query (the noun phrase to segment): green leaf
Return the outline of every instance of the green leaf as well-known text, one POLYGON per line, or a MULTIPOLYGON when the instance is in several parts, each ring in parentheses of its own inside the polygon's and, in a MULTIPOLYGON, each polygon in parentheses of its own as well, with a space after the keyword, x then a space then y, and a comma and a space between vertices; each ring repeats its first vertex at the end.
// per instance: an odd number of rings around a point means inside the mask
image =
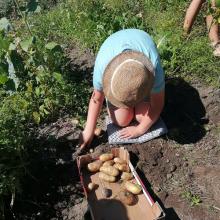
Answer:
POLYGON ((11 50, 15 50, 16 49, 16 45, 12 43, 10 43, 9 48, 10 52, 11 50))
POLYGON ((33 118, 36 124, 39 124, 40 122, 40 114, 37 112, 33 112, 33 118))
POLYGON ((35 89, 35 93, 38 97, 40 94, 40 89, 41 88, 37 87, 35 89))
POLYGON ((19 79, 16 75, 16 73, 13 62, 11 61, 11 57, 9 56, 7 56, 8 70, 8 72, 9 78, 13 80, 15 88, 17 91, 18 85, 19 87, 20 81, 19 79))
POLYGON ((44 108, 43 110, 46 115, 47 115, 51 112, 48 111, 44 108))
POLYGON ((11 30, 12 27, 8 19, 4 17, 0 19, 0 31, 3 30, 7 31, 11 30))
POLYGON ((8 76, 6 74, 2 73, 0 73, 0 84, 4 85, 8 80, 8 76))
POLYGON ((51 50, 55 49, 56 48, 60 48, 60 45, 55 42, 50 42, 46 44, 45 47, 46 49, 51 50))
POLYGON ((4 39, 0 37, 0 50, 3 49, 4 50, 8 50, 10 43, 7 39, 4 39))
POLYGON ((22 49, 26 52, 28 52, 28 51, 30 47, 35 41, 35 37, 31 37, 29 38, 24 40, 20 42, 20 45, 22 49))
POLYGON ((27 88, 27 92, 32 93, 33 91, 33 86, 31 82, 27 82, 26 84, 27 88))
POLYGON ((26 12, 40 12, 41 8, 39 5, 39 2, 35 0, 30 0, 27 5, 26 10, 26 12))
POLYGON ((13 79, 7 79, 9 80, 5 83, 7 90, 8 90, 12 92, 16 91, 16 85, 13 79))
POLYGON ((219 8, 220 8, 220 0, 215 0, 215 6, 219 8))
POLYGON ((54 72, 53 75, 55 79, 59 82, 62 82, 63 78, 61 74, 56 72, 54 72))

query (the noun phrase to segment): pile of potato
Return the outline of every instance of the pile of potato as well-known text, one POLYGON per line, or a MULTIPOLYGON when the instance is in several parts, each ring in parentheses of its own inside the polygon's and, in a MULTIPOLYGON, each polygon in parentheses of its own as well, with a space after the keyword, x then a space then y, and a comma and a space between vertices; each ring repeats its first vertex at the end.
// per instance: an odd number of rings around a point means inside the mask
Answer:
POLYGON ((99 172, 99 178, 104 181, 109 182, 116 182, 116 180, 120 179, 123 183, 122 182, 123 189, 120 191, 119 196, 121 200, 122 201, 127 204, 130 205, 134 203, 134 195, 138 194, 142 191, 141 186, 130 181, 133 177, 132 172, 131 174, 130 169, 126 161, 121 159, 122 158, 116 157, 114 159, 114 155, 110 153, 106 153, 101 155, 100 154, 99 160, 97 160, 88 164, 87 167, 90 172, 99 172), (119 176, 120 174, 120 178, 118 178, 119 176))

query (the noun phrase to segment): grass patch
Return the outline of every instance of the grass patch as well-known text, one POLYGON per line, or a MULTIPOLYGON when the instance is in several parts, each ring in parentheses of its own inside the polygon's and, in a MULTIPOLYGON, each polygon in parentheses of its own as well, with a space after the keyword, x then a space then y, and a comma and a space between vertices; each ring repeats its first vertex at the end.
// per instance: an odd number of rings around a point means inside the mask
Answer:
POLYGON ((157 44, 160 44, 159 49, 164 68, 166 71, 167 76, 181 76, 188 80, 192 79, 196 77, 214 86, 219 87, 220 73, 220 59, 214 58, 212 54, 212 50, 209 44, 207 31, 205 27, 204 17, 205 12, 200 13, 193 28, 192 33, 188 36, 183 35, 182 27, 186 9, 188 5, 188 1, 184 0, 178 1, 162 1, 158 2, 150 0, 136 1, 128 1, 122 0, 118 1, 112 0, 106 0, 92 1, 86 0, 82 2, 74 0, 70 0, 60 4, 51 10, 44 12, 35 16, 30 19, 31 26, 34 34, 38 36, 43 40, 49 41, 54 40, 62 44, 67 46, 77 41, 84 47, 88 47, 96 53, 105 39, 113 33, 121 29, 128 28, 138 28, 147 31, 153 38, 157 44))

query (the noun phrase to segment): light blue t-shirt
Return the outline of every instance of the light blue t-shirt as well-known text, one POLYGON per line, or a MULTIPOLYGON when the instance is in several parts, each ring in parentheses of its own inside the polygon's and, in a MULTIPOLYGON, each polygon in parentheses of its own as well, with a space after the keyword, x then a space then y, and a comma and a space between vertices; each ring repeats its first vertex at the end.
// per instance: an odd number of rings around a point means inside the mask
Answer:
POLYGON ((164 73, 163 69, 161 65, 160 58, 155 44, 149 35, 145 32, 141 30, 135 29, 126 29, 117 32, 108 37, 104 42, 101 47, 97 55, 94 68, 93 79, 93 84, 94 88, 100 91, 103 91, 102 80, 105 69, 111 60, 116 56, 125 50, 132 50, 144 53, 148 57, 152 63, 155 70, 155 76, 154 83, 151 93, 158 93, 163 90, 165 85, 164 78, 164 73))

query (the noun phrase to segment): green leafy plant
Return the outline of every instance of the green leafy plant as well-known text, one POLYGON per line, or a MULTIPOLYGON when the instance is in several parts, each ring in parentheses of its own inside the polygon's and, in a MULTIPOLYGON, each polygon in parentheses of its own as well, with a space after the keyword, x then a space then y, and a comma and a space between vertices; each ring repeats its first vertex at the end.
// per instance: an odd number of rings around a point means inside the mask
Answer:
POLYGON ((191 206, 197 206, 202 202, 200 197, 197 195, 193 194, 189 191, 185 191, 181 196, 189 201, 191 206))
POLYGON ((216 22, 220 24, 220 0, 215 0, 214 3, 215 6, 213 8, 213 4, 212 1, 214 0, 209 0, 208 3, 208 13, 212 15, 214 19, 214 23, 216 22))
POLYGON ((86 81, 68 81, 68 75, 63 68, 67 61, 63 55, 63 48, 57 43, 53 41, 43 43, 39 43, 39 39, 34 36, 26 36, 22 39, 14 32, 9 31, 10 22, 5 18, 0 20, 1 27, 0 31, 0 127, 1 132, 0 137, 0 169, 1 173, 0 182, 0 191, 1 211, 0 216, 4 216, 4 198, 11 197, 11 204, 13 204, 15 194, 20 191, 20 181, 26 170, 26 165, 28 162, 27 148, 36 128, 41 122, 52 119, 59 115, 60 111, 65 108, 69 108, 77 114, 86 114, 85 100, 88 96, 86 81))

